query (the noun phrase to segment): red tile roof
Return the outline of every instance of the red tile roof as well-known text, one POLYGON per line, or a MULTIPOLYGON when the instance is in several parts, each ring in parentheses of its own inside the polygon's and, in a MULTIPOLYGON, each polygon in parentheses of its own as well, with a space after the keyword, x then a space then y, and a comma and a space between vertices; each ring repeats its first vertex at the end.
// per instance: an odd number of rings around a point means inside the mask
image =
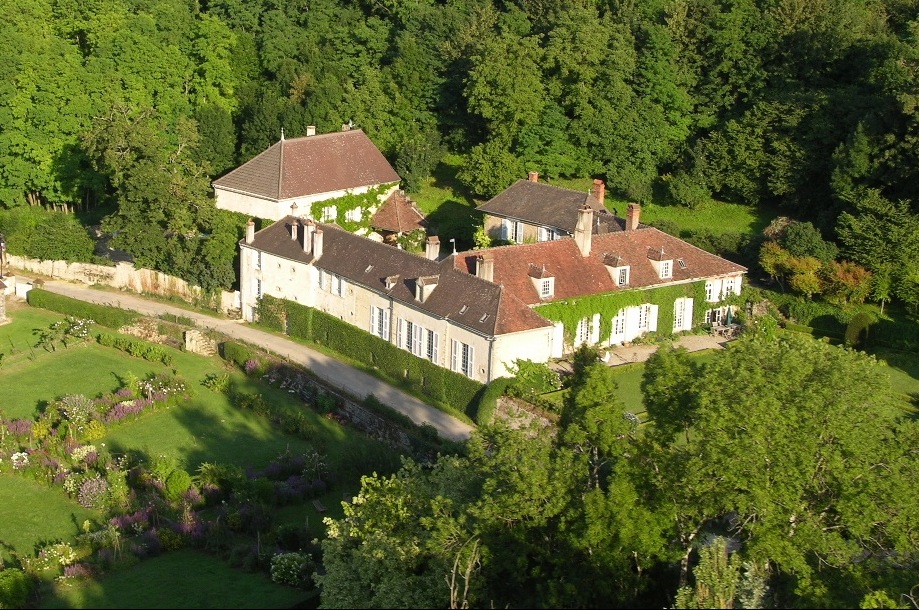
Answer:
MULTIPOLYGON (((588 295, 631 289, 653 287, 745 272, 746 268, 700 249, 655 228, 643 226, 636 230, 592 235, 590 255, 582 256, 573 237, 540 243, 505 246, 489 249, 493 262, 493 282, 503 286, 509 294, 530 305, 588 295), (664 259, 673 259, 671 279, 660 279, 648 256, 649 250, 659 253, 662 248, 665 253, 664 259), (554 296, 549 299, 541 299, 531 279, 533 268, 539 268, 541 277, 554 277, 554 296), (617 262, 618 266, 630 266, 628 287, 619 287, 613 280, 605 262, 617 262), (678 259, 684 259, 685 269, 679 264, 678 259)), ((482 251, 466 251, 454 256, 456 268, 475 274, 475 259, 482 251)))
POLYGON ((281 140, 252 159, 213 182, 214 187, 243 193, 272 200, 279 200, 349 189, 398 182, 400 177, 365 133, 359 129, 281 140))
POLYGON ((393 192, 383 205, 374 215, 370 223, 372 227, 398 233, 406 233, 421 228, 427 228, 427 223, 423 214, 417 207, 414 202, 405 195, 404 191, 398 190, 393 192))

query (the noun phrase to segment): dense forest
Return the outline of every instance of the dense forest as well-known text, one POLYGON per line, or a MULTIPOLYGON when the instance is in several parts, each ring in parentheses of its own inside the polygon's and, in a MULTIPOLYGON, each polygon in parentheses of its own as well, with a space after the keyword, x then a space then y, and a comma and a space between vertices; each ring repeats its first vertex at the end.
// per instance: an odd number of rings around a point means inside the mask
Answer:
POLYGON ((0 204, 9 211, 2 216, 10 251, 45 258, 86 258, 93 239, 74 225, 96 223, 140 264, 185 277, 209 290, 230 287, 239 220, 214 211, 209 181, 273 144, 281 134, 302 135, 309 124, 326 133, 350 121, 364 129, 395 165, 410 192, 418 187, 447 150, 463 155, 460 179, 481 197, 490 197, 533 169, 548 178, 599 176, 616 196, 635 201, 665 201, 690 207, 713 197, 737 203, 774 206, 791 219, 810 222, 825 239, 839 245, 842 256, 884 278, 889 296, 919 304, 919 221, 919 2, 913 0, 510 0, 23 0, 0 7, 4 62, 0 69, 0 204), (29 207, 80 212, 48 217, 29 207))

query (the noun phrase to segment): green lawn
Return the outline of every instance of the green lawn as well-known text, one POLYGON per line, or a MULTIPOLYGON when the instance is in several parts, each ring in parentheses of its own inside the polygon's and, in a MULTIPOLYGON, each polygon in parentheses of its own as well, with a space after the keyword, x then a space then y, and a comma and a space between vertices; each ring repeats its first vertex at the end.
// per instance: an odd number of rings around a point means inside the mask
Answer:
POLYGON ((79 533, 82 523, 87 519, 97 521, 102 517, 96 512, 84 508, 70 498, 59 488, 53 489, 30 479, 10 473, 9 462, 5 460, 0 466, 0 496, 3 500, 0 504, 0 558, 9 560, 13 552, 32 556, 36 542, 45 541, 70 540, 79 533))
POLYGON ((128 569, 115 571, 98 580, 58 582, 39 604, 39 608, 273 608, 310 607, 306 602, 312 594, 292 588, 282 587, 272 583, 267 575, 260 573, 249 573, 231 568, 224 562, 204 553, 190 550, 181 550, 149 559, 128 569))

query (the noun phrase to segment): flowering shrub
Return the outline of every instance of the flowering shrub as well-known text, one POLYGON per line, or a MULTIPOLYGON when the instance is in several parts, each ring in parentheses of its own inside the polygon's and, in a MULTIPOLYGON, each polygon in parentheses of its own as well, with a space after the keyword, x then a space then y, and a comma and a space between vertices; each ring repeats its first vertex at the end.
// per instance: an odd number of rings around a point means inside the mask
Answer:
POLYGON ((64 566, 63 575, 57 578, 60 580, 88 579, 94 576, 94 569, 90 565, 83 563, 79 563, 71 565, 64 566))
POLYGON ((77 447, 72 451, 70 457, 75 462, 89 461, 86 458, 93 453, 93 457, 92 461, 94 462, 97 456, 97 448, 93 445, 85 445, 77 447))
POLYGON ((244 365, 244 370, 246 374, 250 375, 258 372, 261 366, 258 360, 254 359, 248 359, 244 365))
POLYGON ((15 470, 23 469, 27 467, 29 463, 29 455, 25 452, 17 452, 12 454, 10 458, 12 465, 15 470))
POLYGON ((311 557, 304 553, 293 552, 276 554, 272 557, 270 572, 272 581, 287 586, 302 588, 307 588, 310 582, 310 577, 314 567, 311 557))
POLYGON ((92 400, 82 395, 75 394, 65 396, 58 402, 57 406, 61 413, 69 423, 70 436, 73 437, 75 432, 82 432, 92 417, 95 411, 95 406, 92 400))
POLYGON ((81 506, 91 509, 95 509, 104 508, 107 499, 108 485, 107 481, 98 474, 84 478, 80 485, 77 500, 81 506))
POLYGON ((33 422, 31 420, 21 419, 17 419, 6 422, 5 424, 10 433, 17 438, 22 438, 27 437, 31 434, 33 422))

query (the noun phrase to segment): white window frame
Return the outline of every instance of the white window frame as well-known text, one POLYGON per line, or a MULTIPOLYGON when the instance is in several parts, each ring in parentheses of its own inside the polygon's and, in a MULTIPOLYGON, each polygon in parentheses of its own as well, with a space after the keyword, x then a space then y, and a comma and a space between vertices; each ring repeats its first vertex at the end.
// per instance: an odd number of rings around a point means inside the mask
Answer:
POLYGON ((337 206, 333 205, 324 206, 322 212, 322 222, 326 222, 333 221, 337 218, 337 206))
POLYGON ((388 308, 382 308, 371 305, 371 310, 370 333, 389 342, 390 336, 390 312, 388 308))
POLYGON ((619 336, 624 335, 625 331, 625 326, 626 320, 625 309, 621 309, 617 314, 612 320, 612 336, 619 336))
POLYGON ((262 267, 262 252, 260 251, 256 251, 255 262, 255 269, 261 269, 262 267))
POLYGON ((452 359, 452 370, 463 374, 471 378, 474 374, 474 347, 453 338, 452 343, 453 348, 452 359))
POLYGON ((262 283, 261 279, 256 279, 256 298, 261 298, 263 295, 262 287, 262 283))
POLYGON ((340 297, 343 296, 344 290, 344 282, 343 277, 333 273, 331 288, 333 293, 340 297))
POLYGON ((668 279, 672 278, 672 260, 665 260, 660 262, 660 279, 668 279))
POLYGON ((585 317, 578 321, 575 331, 575 347, 589 342, 590 338, 591 324, 591 317, 585 317))
POLYGON ((320 290, 324 290, 326 285, 325 277, 325 273, 323 269, 318 268, 318 277, 317 275, 318 286, 320 290))
POLYGON ((554 278, 542 278, 540 282, 540 297, 544 299, 547 298, 551 298, 554 294, 554 278))
POLYGON ((674 313, 673 328, 674 332, 681 331, 684 329, 686 303, 684 299, 680 298, 675 300, 674 307, 674 313))
POLYGON ((726 278, 723 282, 723 289, 722 298, 726 298, 734 293, 734 278, 726 278))
POLYGON ((345 216, 345 220, 353 222, 360 222, 362 218, 362 208, 359 206, 346 211, 345 216))
POLYGON ((710 280, 706 281, 705 288, 705 297, 707 302, 716 302, 717 300, 715 292, 715 282, 710 280))
POLYGON ((649 322, 651 305, 647 304, 639 305, 638 311, 637 328, 642 331, 648 330, 649 326, 649 322))
POLYGON ((538 227, 538 242, 554 241, 557 237, 555 230, 550 228, 542 227, 538 227))
POLYGON ((628 285, 629 281, 630 269, 629 267, 621 267, 618 271, 616 282, 618 286, 623 286, 628 285))
POLYGON ((425 356, 427 360, 436 363, 438 362, 439 334, 430 329, 426 329, 425 356))

